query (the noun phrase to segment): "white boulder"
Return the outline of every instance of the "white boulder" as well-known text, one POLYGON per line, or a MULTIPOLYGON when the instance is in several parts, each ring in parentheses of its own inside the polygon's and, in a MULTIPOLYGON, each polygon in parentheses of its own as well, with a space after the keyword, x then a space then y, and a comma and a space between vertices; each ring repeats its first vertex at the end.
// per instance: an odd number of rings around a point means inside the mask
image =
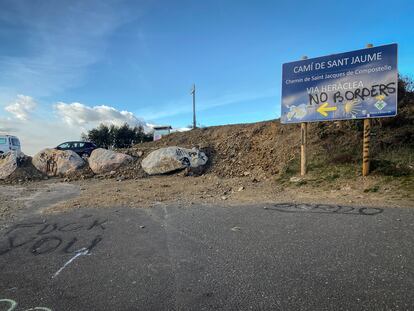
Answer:
POLYGON ((32 159, 32 164, 41 172, 49 176, 59 176, 66 175, 75 171, 81 168, 85 165, 85 161, 77 154, 70 150, 44 149, 35 155, 32 159))
POLYGON ((114 171, 123 165, 132 162, 134 158, 126 154, 116 152, 101 148, 99 148, 94 150, 88 160, 91 170, 96 174, 100 174, 109 172, 114 171))
POLYGON ((22 163, 26 160, 26 158, 25 154, 19 151, 15 151, 13 150, 0 155, 0 179, 5 179, 13 173, 20 165, 22 163))
POLYGON ((202 166, 206 164, 208 160, 207 156, 202 152, 194 148, 192 149, 187 149, 174 146, 175 147, 168 147, 159 149, 152 152, 142 161, 141 165, 144 171, 149 175, 162 174, 186 168, 194 168, 202 166))

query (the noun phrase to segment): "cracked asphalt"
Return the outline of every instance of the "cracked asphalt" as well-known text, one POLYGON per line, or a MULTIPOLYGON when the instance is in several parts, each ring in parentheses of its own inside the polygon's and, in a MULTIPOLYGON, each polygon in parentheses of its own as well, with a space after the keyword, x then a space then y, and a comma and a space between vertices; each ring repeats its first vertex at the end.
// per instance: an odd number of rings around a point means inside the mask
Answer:
POLYGON ((0 232, 0 311, 42 308, 37 310, 253 310, 414 310, 414 209, 386 208, 382 209, 329 206, 280 204, 278 205, 227 207, 201 205, 188 208, 173 205, 142 208, 77 209, 55 214, 36 214, 16 219, 0 232))

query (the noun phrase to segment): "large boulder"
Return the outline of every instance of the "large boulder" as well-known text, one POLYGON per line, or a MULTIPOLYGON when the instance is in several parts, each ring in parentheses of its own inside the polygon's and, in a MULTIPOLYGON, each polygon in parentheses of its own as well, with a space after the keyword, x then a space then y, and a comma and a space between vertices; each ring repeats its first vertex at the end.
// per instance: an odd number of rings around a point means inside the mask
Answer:
POLYGON ((85 161, 77 154, 70 150, 44 149, 35 155, 32 159, 32 164, 41 172, 49 176, 63 176, 72 173, 81 168, 85 165, 85 161))
POLYGON ((143 160, 141 164, 144 171, 149 175, 162 174, 186 168, 196 168, 202 166, 206 164, 208 159, 206 155, 202 152, 194 148, 192 149, 187 149, 173 146, 175 147, 168 147, 159 149, 152 152, 143 160))
POLYGON ((27 158, 25 154, 19 151, 8 151, 8 152, 0 155, 0 179, 5 179, 11 175, 27 158))
POLYGON ((94 150, 88 160, 91 170, 96 174, 100 174, 105 173, 116 170, 121 166, 131 162, 134 158, 126 154, 116 152, 101 148, 99 148, 94 150))

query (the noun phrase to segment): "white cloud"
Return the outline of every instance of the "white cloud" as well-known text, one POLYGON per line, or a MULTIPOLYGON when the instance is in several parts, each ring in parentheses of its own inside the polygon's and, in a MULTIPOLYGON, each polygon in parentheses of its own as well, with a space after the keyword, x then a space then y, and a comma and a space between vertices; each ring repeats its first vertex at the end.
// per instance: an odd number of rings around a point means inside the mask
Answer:
POLYGON ((12 117, 0 117, 0 132, 15 135, 20 138, 22 145, 22 151, 27 154, 32 155, 44 148, 49 147, 53 147, 65 141, 74 140, 80 140, 81 134, 97 126, 101 123, 120 125, 127 123, 131 126, 143 126, 144 130, 150 131, 150 126, 142 119, 137 117, 131 112, 118 110, 113 107, 103 105, 91 107, 80 103, 74 103, 68 104, 60 102, 53 106, 55 115, 46 119, 42 118, 36 118, 34 113, 37 106, 36 101, 30 96, 19 95, 15 102, 4 108, 14 116, 12 117))
POLYGON ((57 114, 63 121, 69 125, 78 126, 95 126, 101 123, 120 125, 127 123, 132 126, 139 125, 146 126, 145 122, 141 119, 135 116, 132 112, 124 111, 120 111, 112 107, 103 105, 91 107, 80 103, 73 103, 69 104, 60 102, 53 106, 57 114))
POLYGON ((28 120, 29 116, 33 111, 36 108, 37 104, 32 97, 23 95, 17 95, 17 97, 14 102, 5 107, 5 110, 10 113, 16 118, 23 121, 28 120))
POLYGON ((186 127, 182 127, 180 128, 174 128, 170 131, 173 133, 174 132, 186 132, 192 130, 192 128, 186 127))
MULTIPOLYGON (((58 102, 53 107, 55 114, 48 114, 47 118, 42 117, 41 113, 35 114, 38 105, 32 97, 23 95, 19 95, 14 102, 5 108, 14 117, 0 117, 0 133, 16 135, 20 138, 22 145, 22 151, 29 155, 33 155, 42 149, 56 146, 64 141, 77 140, 81 139, 81 134, 103 123, 107 124, 122 125, 126 123, 132 126, 142 126, 147 133, 152 132, 155 125, 146 122, 129 111, 122 111, 106 105, 90 106, 80 103, 70 103, 58 102)), ((191 130, 188 128, 175 128, 171 132, 191 130)))
POLYGON ((74 140, 79 140, 82 132, 81 128, 74 126, 70 126, 58 120, 48 121, 37 119, 31 119, 24 121, 14 118, 0 118, 0 133, 9 134, 18 136, 21 142, 23 152, 29 155, 33 155, 42 149, 54 147, 65 141, 74 140))

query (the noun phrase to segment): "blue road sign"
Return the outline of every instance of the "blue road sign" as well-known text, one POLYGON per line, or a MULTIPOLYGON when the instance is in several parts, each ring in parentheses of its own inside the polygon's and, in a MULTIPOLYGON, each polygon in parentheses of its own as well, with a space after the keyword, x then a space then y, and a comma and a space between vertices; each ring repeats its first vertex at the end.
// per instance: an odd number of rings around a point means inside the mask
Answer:
POLYGON ((281 123, 295 123, 321 121, 374 118, 395 116, 397 112, 397 91, 398 81, 397 58, 397 44, 386 45, 344 53, 293 62, 283 64, 281 118, 281 123))

